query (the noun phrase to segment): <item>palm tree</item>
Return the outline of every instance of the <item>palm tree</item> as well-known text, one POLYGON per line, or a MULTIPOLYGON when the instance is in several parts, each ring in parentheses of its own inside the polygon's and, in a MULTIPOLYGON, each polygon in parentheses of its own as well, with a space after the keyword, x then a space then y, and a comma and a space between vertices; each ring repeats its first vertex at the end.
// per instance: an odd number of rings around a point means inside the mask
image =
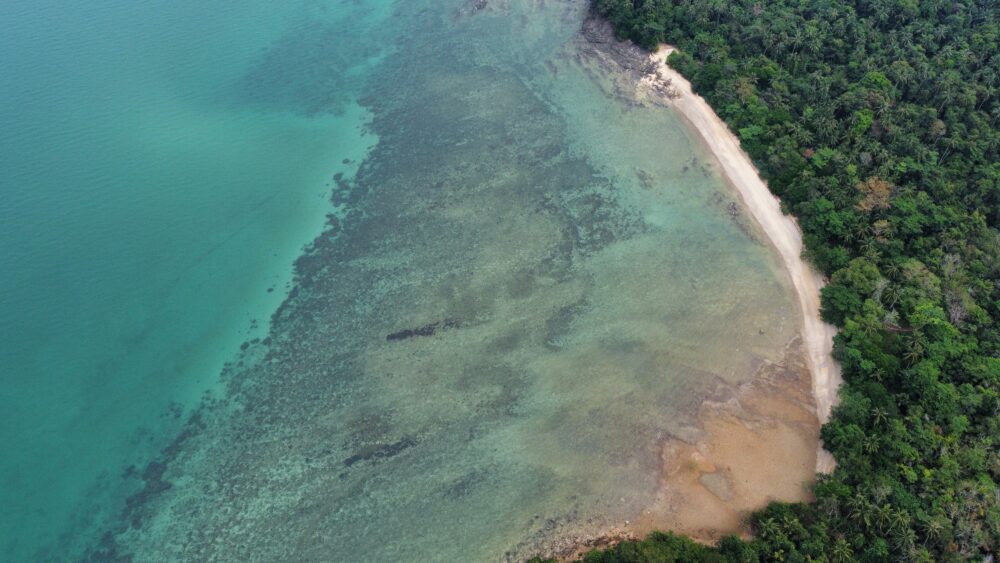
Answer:
POLYGON ((943 145, 945 149, 939 156, 937 164, 939 165, 945 161, 956 149, 959 149, 963 146, 964 142, 958 135, 952 135, 950 136, 945 136, 940 139, 941 144, 943 145))
POLYGON ((790 126, 790 134, 796 141, 799 145, 807 146, 811 144, 814 137, 812 132, 797 122, 793 122, 790 126))
POLYGON ((797 52, 802 45, 804 40, 803 33, 800 28, 795 28, 789 36, 787 42, 790 48, 793 53, 797 52))
POLYGON ((892 491, 892 489, 885 485, 880 485, 872 489, 872 496, 876 503, 882 503, 889 495, 892 491))
POLYGON ((807 28, 806 36, 803 43, 803 47, 814 56, 820 53, 823 46, 823 41, 819 33, 812 28, 807 28))
POLYGON ((895 545, 901 552, 908 553, 914 552, 916 540, 916 533, 911 528, 907 527, 905 528, 900 528, 893 536, 893 540, 895 545))
MULTIPOLYGON (((885 303, 887 307, 892 308, 898 301, 900 297, 900 291, 898 287, 894 286, 890 286, 888 290, 885 294, 886 299, 885 303)), ((898 312, 897 314, 897 321, 898 319, 898 312)))
POLYGON ((818 504, 825 515, 830 518, 836 518, 840 512, 840 503, 838 498, 834 496, 825 496, 818 499, 818 504))
POLYGON ((834 562, 845 562, 853 560, 853 553, 849 545, 845 539, 841 538, 835 542, 832 551, 832 558, 834 562))
POLYGON ((868 236, 871 228, 869 224, 860 220, 859 222, 855 223, 853 227, 853 235, 856 240, 864 239, 868 240, 868 236))
POLYGON ((758 524, 758 530, 761 537, 765 538, 777 536, 780 532, 780 527, 774 518, 768 518, 758 524))
POLYGON ((909 516, 904 510, 899 510, 894 513, 891 518, 891 528, 897 531, 908 530, 911 518, 909 516))
POLYGON ((876 19, 879 23, 883 23, 887 21, 889 16, 889 8, 887 3, 881 2, 877 2, 873 7, 874 14, 876 19))
POLYGON ((956 71, 951 71, 946 73, 941 81, 939 82, 937 90, 938 96, 941 102, 938 108, 939 115, 949 103, 955 100, 961 87, 961 78, 956 71))
POLYGON ((871 375, 874 380, 881 383, 884 379, 885 375, 885 371, 882 368, 878 368, 873 371, 871 375))
POLYGON ((904 358, 911 367, 922 359, 925 351, 918 333, 915 332, 908 340, 907 349, 904 354, 904 358))
POLYGON ((864 440, 862 445, 863 449, 866 453, 872 454, 877 452, 879 448, 879 439, 875 436, 866 436, 864 440))
POLYGON ((719 26, 720 18, 728 12, 729 4, 728 2, 724 2, 717 0, 711 0, 708 4, 708 12, 713 18, 715 26, 719 26))
POLYGON ((851 499, 853 501, 851 511, 849 517, 863 525, 864 528, 868 528, 872 525, 873 507, 864 497, 859 494, 851 499))
POLYGON ((931 539, 937 540, 943 531, 944 526, 939 519, 932 519, 923 524, 924 532, 924 540, 923 544, 926 546, 928 540, 931 539))
POLYGON ((882 328, 882 323, 878 318, 870 316, 866 316, 860 319, 861 330, 866 336, 870 337, 878 333, 882 328))
POLYGON ((884 533, 887 526, 891 526, 894 514, 894 511, 889 504, 883 504, 883 505, 875 509, 875 518, 880 533, 884 533))
MULTIPOLYGON (((889 309, 883 316, 882 322, 884 327, 888 330, 898 329, 899 317, 899 312, 893 309, 889 309)), ((893 300, 893 304, 896 302, 893 300)))
POLYGON ((881 407, 875 407, 872 412, 873 421, 876 426, 883 424, 887 420, 888 414, 886 410, 881 407))

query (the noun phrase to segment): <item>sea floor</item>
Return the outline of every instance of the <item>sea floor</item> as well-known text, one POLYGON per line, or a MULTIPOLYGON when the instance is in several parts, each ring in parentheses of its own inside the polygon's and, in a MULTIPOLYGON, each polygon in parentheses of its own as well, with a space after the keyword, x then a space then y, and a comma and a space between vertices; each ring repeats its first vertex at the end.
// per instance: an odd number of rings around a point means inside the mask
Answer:
POLYGON ((631 73, 610 63, 581 32, 588 3, 533 0, 354 2, 382 7, 384 19, 318 16, 276 38, 247 67, 249 104, 273 104, 309 115, 339 100, 334 116, 357 103, 369 118, 363 134, 376 142, 363 157, 331 155, 351 168, 332 179, 327 227, 296 261, 289 292, 263 329, 232 350, 216 391, 164 439, 165 447, 128 473, 135 487, 89 544, 91 557, 133 556, 137 560, 516 560, 598 537, 646 514, 661 496, 671 440, 693 444, 705 431, 703 404, 733 394, 769 366, 782 366, 800 319, 784 270, 698 143, 669 108, 630 95, 631 73), (348 39, 378 27, 380 42, 359 48, 348 39), (322 89, 357 91, 342 100, 322 89), (363 57, 364 66, 341 63, 363 57))

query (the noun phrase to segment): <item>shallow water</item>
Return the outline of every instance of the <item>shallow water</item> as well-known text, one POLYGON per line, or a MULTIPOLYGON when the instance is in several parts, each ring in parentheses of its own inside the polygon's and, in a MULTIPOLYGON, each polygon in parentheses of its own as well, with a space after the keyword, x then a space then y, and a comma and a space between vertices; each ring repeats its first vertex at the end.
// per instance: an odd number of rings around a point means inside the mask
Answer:
POLYGON ((98 557, 133 553, 137 559, 395 560, 495 560, 526 555, 570 536, 594 535, 639 513, 659 483, 660 445, 667 434, 685 431, 692 407, 722 384, 746 380, 763 360, 779 360, 797 325, 790 289, 774 256, 732 212, 734 198, 694 139, 667 108, 637 103, 620 89, 621 77, 581 52, 585 2, 428 0, 255 3, 144 2, 137 11, 110 2, 74 12, 34 3, 5 5, 25 31, 4 36, 3 60, 22 80, 2 86, 3 248, 2 299, 3 362, 13 382, 4 396, 4 440, 15 454, 0 461, 10 524, 2 549, 16 558, 39 552, 60 559, 87 544, 98 557), (330 224, 297 262, 292 290, 280 307, 291 261, 331 213, 330 224), (29 38, 44 19, 59 17, 49 42, 29 38), (187 413, 206 389, 215 390, 191 419, 187 413), (68 71, 92 63, 94 73, 68 71))
MULTIPOLYGON (((261 60, 261 50, 325 17, 316 6, 267 2, 108 1, 77 3, 11 0, 0 4, 0 242, 0 364, 3 368, 3 390, 0 394, 0 560, 28 560, 41 548, 63 554, 67 542, 120 511, 122 499, 142 483, 120 477, 130 464, 143 465, 175 436, 186 412, 217 384, 219 370, 245 339, 266 334, 268 318, 284 298, 293 261, 324 226, 332 174, 352 172, 376 139, 362 131, 369 112, 352 101, 361 83, 337 84, 338 100, 284 100, 249 82, 259 72, 272 73, 261 60)), ((359 65, 379 52, 367 43, 372 52, 345 52, 344 67, 359 65)))

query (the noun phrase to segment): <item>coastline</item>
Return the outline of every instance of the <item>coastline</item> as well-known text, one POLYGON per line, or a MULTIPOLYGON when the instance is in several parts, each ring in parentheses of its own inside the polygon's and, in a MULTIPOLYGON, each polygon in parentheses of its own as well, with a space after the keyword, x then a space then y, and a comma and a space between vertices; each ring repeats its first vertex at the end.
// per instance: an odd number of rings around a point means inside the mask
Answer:
POLYGON ((839 368, 830 355, 835 328, 824 324, 819 316, 819 290, 825 282, 801 257, 802 237, 794 218, 782 215, 779 200, 770 192, 736 138, 706 102, 693 94, 690 84, 664 63, 669 51, 650 54, 630 42, 617 39, 606 20, 592 19, 585 21, 577 46, 577 63, 593 68, 596 82, 604 75, 611 78, 600 86, 627 105, 673 107, 675 117, 708 158, 717 161, 720 179, 730 185, 747 209, 727 208, 732 220, 752 238, 775 249, 791 284, 790 306, 800 312, 789 319, 797 335, 787 343, 782 358, 765 361, 741 384, 722 383, 700 400, 677 431, 662 437, 654 446, 660 453, 658 486, 643 509, 597 536, 568 537, 552 545, 539 546, 537 553, 563 561, 575 561, 597 546, 609 547, 621 541, 642 538, 655 531, 669 530, 705 543, 715 543, 728 533, 750 538, 747 516, 772 502, 810 502, 817 472, 830 472, 836 467, 833 457, 823 449, 818 433, 835 403, 840 379, 839 368))
MULTIPOLYGON (((657 71, 643 78, 641 82, 659 91, 668 90, 672 105, 717 161, 725 181, 732 186, 771 244, 779 254, 795 290, 802 315, 801 335, 811 378, 817 417, 821 425, 825 423, 837 401, 837 391, 842 380, 839 366, 832 357, 833 339, 837 329, 820 318, 820 290, 825 283, 822 276, 801 257, 803 246, 801 230, 793 217, 782 213, 778 198, 771 193, 748 155, 741 148, 737 137, 702 97, 694 93, 689 81, 666 64, 666 59, 676 48, 663 44, 650 57, 657 71)), ((836 464, 829 452, 820 449, 817 455, 816 471, 831 472, 836 464)))

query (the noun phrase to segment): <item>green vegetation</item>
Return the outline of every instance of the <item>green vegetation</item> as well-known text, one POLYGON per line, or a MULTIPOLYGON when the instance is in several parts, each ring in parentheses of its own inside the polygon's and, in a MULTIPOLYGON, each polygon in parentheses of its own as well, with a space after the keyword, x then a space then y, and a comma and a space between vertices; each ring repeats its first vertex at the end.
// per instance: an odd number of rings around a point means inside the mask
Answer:
POLYGON ((841 402, 821 436, 840 465, 833 475, 818 478, 814 504, 773 505, 752 516, 753 541, 728 538, 713 548, 700 548, 679 537, 660 534, 588 556, 586 561, 796 561, 981 560, 1000 549, 1000 275, 1000 132, 1000 4, 989 0, 594 0, 595 10, 612 21, 619 33, 649 48, 662 41, 680 47, 668 62, 685 75, 738 135, 773 190, 803 227, 809 259, 832 280, 822 293, 824 317, 841 328, 834 349, 845 370, 841 402))

